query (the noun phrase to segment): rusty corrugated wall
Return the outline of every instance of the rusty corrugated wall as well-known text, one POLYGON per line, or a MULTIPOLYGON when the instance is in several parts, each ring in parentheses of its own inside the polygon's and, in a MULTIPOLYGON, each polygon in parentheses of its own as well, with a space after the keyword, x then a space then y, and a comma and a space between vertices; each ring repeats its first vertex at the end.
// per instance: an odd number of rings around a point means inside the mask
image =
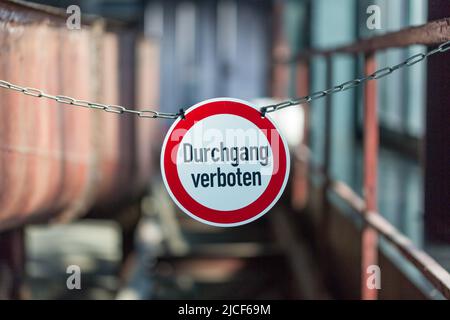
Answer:
MULTIPOLYGON (((157 133, 157 122, 150 119, 135 119, 129 115, 108 114, 101 111, 68 106, 2 89, 0 93, 0 219, 0 231, 31 222, 55 219, 64 221, 78 217, 97 207, 117 206, 138 198, 151 178, 153 158, 152 154, 160 143, 154 137, 157 133)), ((103 19, 93 20, 79 30, 66 29, 65 16, 26 7, 13 3, 0 1, 0 79, 25 86, 42 89, 46 92, 102 103, 155 108, 158 104, 158 90, 157 81, 159 72, 158 59, 159 48, 156 42, 139 38, 132 30, 108 29, 103 19)))

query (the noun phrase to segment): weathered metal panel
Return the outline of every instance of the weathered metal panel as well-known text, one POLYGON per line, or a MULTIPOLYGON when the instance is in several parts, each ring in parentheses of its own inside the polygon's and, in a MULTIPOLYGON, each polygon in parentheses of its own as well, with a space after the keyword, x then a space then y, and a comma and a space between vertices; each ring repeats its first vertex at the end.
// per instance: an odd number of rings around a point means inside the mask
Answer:
MULTIPOLYGON (((155 40, 139 39, 136 52, 136 105, 140 110, 147 109, 158 110, 159 100, 159 53, 159 43, 155 40)), ((148 185, 148 179, 154 172, 152 164, 158 159, 162 138, 162 131, 159 122, 154 121, 150 123, 151 119, 145 119, 148 121, 136 121, 137 136, 136 137, 139 147, 137 151, 137 166, 139 174, 136 178, 138 186, 143 187, 148 185)))
MULTIPOLYGON (((58 183, 57 158, 58 154, 51 152, 50 147, 58 136, 57 123, 54 114, 44 102, 38 99, 22 95, 16 92, 3 92, 0 101, 3 114, 1 128, 0 148, 2 161, 1 172, 0 221, 4 221, 0 227, 20 223, 26 218, 34 218, 33 213, 48 210, 50 198, 55 195, 55 187, 58 183)), ((35 25, 8 22, 0 25, 2 37, 2 49, 0 53, 0 60, 2 64, 1 77, 26 86, 33 86, 46 84, 46 76, 56 71, 55 66, 47 65, 55 50, 52 44, 52 32, 46 24, 42 23, 35 25), (48 50, 42 50, 42 38, 46 38, 48 42, 48 50)), ((51 206, 56 207, 56 203, 51 206)))
MULTIPOLYGON (((120 121, 126 121, 122 117, 112 114, 100 113, 98 126, 95 130, 97 135, 101 137, 101 141, 98 141, 99 151, 98 160, 101 164, 98 174, 99 176, 99 197, 101 202, 108 202, 108 194, 115 193, 119 195, 118 188, 120 187, 118 178, 120 169, 119 156, 120 158, 120 141, 119 137, 120 121)), ((116 34, 108 32, 100 40, 98 53, 100 61, 98 68, 99 73, 98 100, 110 104, 119 105, 119 81, 118 77, 119 55, 119 40, 116 34)))
MULTIPOLYGON (((120 145, 120 156, 119 160, 121 165, 118 178, 122 190, 128 198, 136 195, 137 191, 136 179, 139 174, 136 167, 137 146, 136 141, 136 122, 142 120, 135 117, 126 117, 119 122, 119 129, 120 135, 117 135, 120 145)), ((135 108, 135 47, 136 35, 132 32, 128 30, 120 30, 117 32, 119 40, 118 82, 119 88, 119 100, 120 104, 135 108)))
MULTIPOLYGON (((138 119, 129 115, 110 114, 101 111, 63 105, 50 100, 27 96, 19 92, 2 89, 0 93, 0 107, 2 114, 0 118, 0 232, 30 222, 47 221, 51 219, 66 221, 83 215, 95 208, 113 208, 117 203, 125 204, 136 199, 150 179, 152 163, 152 138, 157 127, 155 121, 138 119)), ((142 106, 156 105, 158 86, 148 82, 158 82, 157 46, 148 43, 136 65, 135 60, 135 47, 136 36, 130 31, 105 31, 101 21, 94 21, 76 31, 67 30, 64 21, 60 16, 8 3, 0 3, 0 79, 26 86, 38 88, 52 94, 58 94, 112 105, 117 104, 132 107, 136 96, 142 106), (136 90, 135 82, 140 84, 136 90)))
MULTIPOLYGON (((94 190, 90 176, 94 174, 93 163, 91 159, 97 151, 92 144, 90 137, 93 133, 92 128, 93 115, 91 110, 80 108, 72 108, 59 104, 51 108, 62 109, 60 133, 63 137, 62 154, 63 170, 62 198, 65 208, 62 219, 66 220, 81 215, 91 200, 92 195, 89 191, 94 190)), ((89 43, 90 39, 88 33, 84 31, 74 33, 60 30, 60 51, 59 62, 60 86, 58 92, 62 92, 64 95, 76 97, 82 99, 92 99, 90 91, 92 76, 89 72, 89 43)))

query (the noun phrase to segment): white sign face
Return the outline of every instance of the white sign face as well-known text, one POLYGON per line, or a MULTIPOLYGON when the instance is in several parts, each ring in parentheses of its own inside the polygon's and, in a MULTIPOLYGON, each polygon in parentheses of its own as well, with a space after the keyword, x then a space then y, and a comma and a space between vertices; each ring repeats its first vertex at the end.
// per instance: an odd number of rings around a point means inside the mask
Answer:
POLYGON ((217 226, 236 226, 250 222, 262 216, 275 204, 284 190, 289 172, 289 157, 287 145, 268 116, 263 118, 258 110, 245 102, 233 99, 214 99, 202 102, 187 110, 184 119, 177 119, 170 129, 164 141, 161 157, 161 166, 163 179, 172 198, 179 207, 190 216, 204 223, 217 226))
POLYGON ((177 158, 179 177, 186 191, 198 202, 211 209, 226 211, 236 210, 247 206, 260 196, 268 186, 273 168, 272 151, 265 135, 251 122, 243 118, 227 114, 219 114, 207 118, 195 124, 184 136, 180 144, 177 158), (253 141, 235 141, 241 138, 246 138, 246 132, 250 132, 253 136, 249 138, 253 141), (203 135, 204 139, 196 139, 195 137, 201 137, 205 128, 213 128, 207 135, 203 135), (230 137, 232 141, 223 141, 221 137, 230 137), (246 191, 241 195, 236 197, 236 191, 246 191))

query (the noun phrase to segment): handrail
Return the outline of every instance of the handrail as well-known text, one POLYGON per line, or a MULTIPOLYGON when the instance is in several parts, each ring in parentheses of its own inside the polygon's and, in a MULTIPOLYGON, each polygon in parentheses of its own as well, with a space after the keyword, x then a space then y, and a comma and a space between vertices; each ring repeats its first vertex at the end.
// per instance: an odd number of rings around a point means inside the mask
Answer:
MULTIPOLYGON (((312 167, 313 171, 320 172, 326 180, 322 187, 323 191, 331 190, 350 205, 353 209, 359 213, 365 223, 362 229, 361 237, 362 247, 361 267, 364 271, 367 264, 377 261, 376 247, 378 247, 377 234, 383 237, 392 245, 397 248, 400 254, 417 268, 422 274, 445 298, 450 299, 450 274, 437 262, 422 250, 414 246, 414 244, 383 217, 379 214, 376 207, 377 189, 377 174, 378 136, 377 101, 376 103, 377 91, 376 85, 365 86, 364 113, 364 126, 365 130, 364 151, 364 184, 365 194, 364 199, 348 186, 339 181, 332 180, 329 176, 329 159, 324 160, 323 168, 312 167)), ((292 63, 307 64, 308 60, 316 56, 327 58, 327 81, 332 83, 332 68, 330 56, 337 54, 365 54, 365 73, 370 74, 376 69, 375 52, 390 48, 399 48, 414 45, 435 45, 450 41, 450 16, 418 26, 411 27, 361 40, 339 47, 323 49, 314 48, 302 51, 289 59, 281 56, 275 57, 275 62, 279 68, 285 68, 286 63, 292 63)), ((366 288, 364 275, 361 280, 361 298, 366 299, 377 299, 377 294, 366 288)), ((329 98, 326 108, 324 124, 325 128, 331 125, 331 102, 329 98)), ((325 155, 329 154, 330 143, 325 139, 324 149, 325 155)))
MULTIPOLYGON (((329 188, 354 210, 362 218, 364 222, 387 240, 391 244, 397 248, 402 256, 416 267, 423 275, 446 299, 450 299, 450 273, 446 270, 428 254, 414 245, 411 240, 404 235, 379 213, 373 214, 367 212, 365 202, 352 188, 342 181, 330 179, 326 174, 323 167, 318 164, 310 164, 309 168, 316 174, 323 176, 328 182, 329 188)), ((301 162, 305 162, 305 158, 299 151, 295 155, 295 159, 301 162)))
POLYGON ((445 18, 429 22, 423 25, 411 27, 369 38, 360 40, 351 44, 346 45, 334 48, 324 49, 316 49, 304 50, 288 61, 283 62, 291 62, 308 59, 314 56, 329 56, 333 54, 345 54, 368 53, 384 49, 406 47, 412 45, 436 45, 450 40, 450 17, 445 18))
POLYGON ((415 246, 412 241, 401 233, 380 214, 369 214, 365 211, 364 202, 351 188, 341 181, 332 181, 331 188, 339 197, 352 207, 355 211, 359 213, 363 219, 369 226, 375 230, 398 249, 402 255, 418 269, 436 288, 446 299, 450 299, 450 275, 442 266, 426 253, 415 246))

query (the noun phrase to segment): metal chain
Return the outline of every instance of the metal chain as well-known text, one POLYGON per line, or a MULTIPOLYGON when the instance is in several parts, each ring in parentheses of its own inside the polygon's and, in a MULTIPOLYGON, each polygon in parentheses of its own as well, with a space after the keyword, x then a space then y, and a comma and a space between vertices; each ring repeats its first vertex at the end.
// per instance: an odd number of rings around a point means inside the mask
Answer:
POLYGON ((263 116, 267 113, 273 112, 284 108, 305 103, 308 103, 314 100, 322 98, 340 92, 342 92, 360 85, 370 80, 374 80, 382 78, 404 67, 409 67, 417 63, 422 61, 432 55, 437 53, 441 53, 450 50, 450 41, 443 43, 438 47, 426 53, 422 53, 416 54, 408 58, 404 61, 394 66, 382 68, 367 76, 361 78, 357 78, 340 84, 326 90, 318 91, 296 99, 282 102, 272 105, 265 106, 260 109, 263 116))
MULTIPOLYGON (((364 83, 370 80, 375 80, 386 76, 403 67, 409 67, 417 63, 422 61, 432 55, 437 53, 441 53, 450 50, 450 40, 436 48, 426 53, 422 53, 416 54, 408 58, 403 62, 393 66, 380 69, 365 77, 354 79, 340 84, 326 90, 318 91, 302 97, 292 100, 285 101, 277 104, 265 106, 260 109, 263 116, 267 113, 270 113, 288 107, 310 102, 317 99, 323 98, 329 95, 348 90, 364 83)), ((38 89, 27 87, 23 87, 0 79, 0 88, 8 89, 20 92, 26 95, 38 98, 44 98, 68 105, 101 110, 112 113, 121 114, 132 114, 144 118, 176 119, 180 117, 184 120, 184 110, 182 109, 176 113, 168 113, 151 110, 137 110, 129 109, 125 107, 117 105, 110 105, 81 100, 66 96, 60 95, 50 95, 38 89)))
POLYGON ((125 107, 117 105, 110 105, 97 103, 73 98, 68 96, 58 95, 52 95, 45 93, 41 90, 28 87, 23 87, 0 79, 0 88, 4 88, 20 92, 24 94, 38 98, 44 98, 56 101, 57 102, 73 106, 102 110, 107 112, 119 114, 127 114, 125 113, 136 115, 143 118, 175 119, 185 115, 183 110, 177 113, 166 113, 153 110, 137 110, 129 109, 125 107))

